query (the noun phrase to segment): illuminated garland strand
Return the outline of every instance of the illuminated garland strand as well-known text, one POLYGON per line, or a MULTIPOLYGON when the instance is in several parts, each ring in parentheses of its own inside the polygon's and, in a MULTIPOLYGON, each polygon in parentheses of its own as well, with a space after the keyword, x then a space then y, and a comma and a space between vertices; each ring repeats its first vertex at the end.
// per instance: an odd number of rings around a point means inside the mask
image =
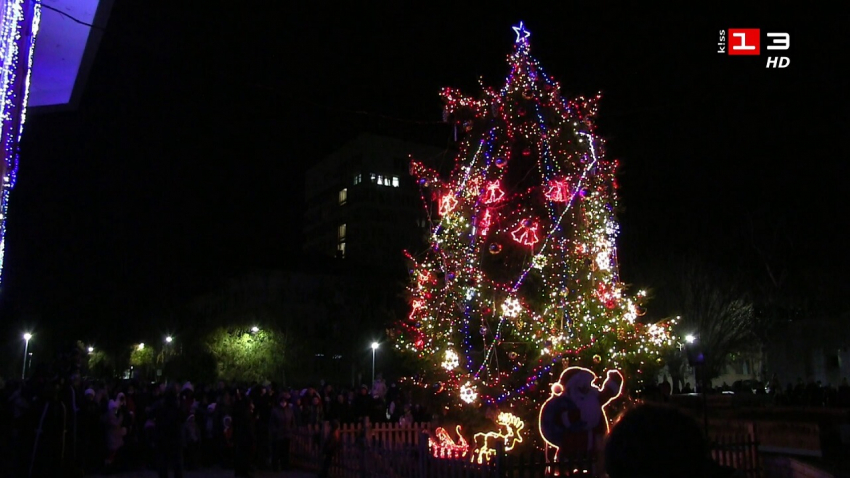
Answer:
MULTIPOLYGON (((591 152, 594 159, 586 168, 578 182, 576 190, 573 193, 570 200, 550 232, 547 235, 541 247, 539 254, 542 254, 548 244, 549 239, 560 226, 561 222, 570 208, 575 198, 579 193, 582 184, 587 174, 597 161, 596 153, 593 147, 592 138, 590 142, 591 152)), ((497 333, 487 351, 481 365, 473 377, 477 379, 486 365, 491 353, 501 336, 501 328, 507 318, 503 315, 497 328, 497 333)), ((511 289, 511 293, 515 293, 519 288, 529 272, 533 269, 533 265, 529 265, 521 274, 511 289)))

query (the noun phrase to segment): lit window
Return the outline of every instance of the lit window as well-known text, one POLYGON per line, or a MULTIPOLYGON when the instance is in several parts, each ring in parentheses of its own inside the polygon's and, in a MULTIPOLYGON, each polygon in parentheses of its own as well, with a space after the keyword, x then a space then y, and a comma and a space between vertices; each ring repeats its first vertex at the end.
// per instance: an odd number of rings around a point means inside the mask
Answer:
POLYGON ((338 240, 341 241, 345 241, 346 237, 346 224, 343 224, 338 227, 338 240))
POLYGON ((339 205, 343 205, 346 204, 347 200, 347 188, 343 188, 339 193, 339 205))
POLYGON ((392 187, 399 187, 399 177, 395 176, 393 176, 392 179, 392 187))
POLYGON ((376 174, 372 173, 370 175, 371 182, 374 183, 376 182, 377 178, 376 174))
POLYGON ((360 183, 362 179, 362 175, 358 173, 358 174, 355 175, 354 178, 353 184, 356 185, 360 183))
POLYGON ((377 184, 380 185, 384 185, 383 175, 378 175, 377 178, 377 184))
POLYGON ((346 243, 344 242, 339 242, 337 246, 338 256, 341 258, 345 258, 346 248, 346 243))

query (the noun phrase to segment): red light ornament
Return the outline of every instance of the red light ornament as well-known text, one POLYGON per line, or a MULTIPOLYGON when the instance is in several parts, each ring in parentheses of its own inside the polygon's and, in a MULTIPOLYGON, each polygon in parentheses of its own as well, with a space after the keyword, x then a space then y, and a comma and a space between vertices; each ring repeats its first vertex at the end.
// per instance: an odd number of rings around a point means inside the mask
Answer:
POLYGON ((567 202, 569 198, 569 188, 566 180, 562 179, 558 180, 549 180, 548 187, 544 194, 547 200, 553 202, 567 202))
POLYGON ((487 189, 484 195, 484 204, 491 204, 500 201, 504 197, 505 193, 501 188, 499 181, 492 181, 487 184, 487 189))
POLYGON ((524 219, 518 224, 517 228, 511 231, 512 238, 519 243, 526 246, 533 247, 539 240, 537 233, 539 226, 538 222, 531 219, 524 219))
POLYGON ((448 193, 441 198, 439 207, 441 216, 445 216, 451 213, 456 207, 458 203, 457 199, 453 193, 448 193))
POLYGON ((486 236, 489 232, 490 227, 492 223, 492 219, 491 210, 487 209, 484 214, 479 223, 479 234, 482 236, 486 236))

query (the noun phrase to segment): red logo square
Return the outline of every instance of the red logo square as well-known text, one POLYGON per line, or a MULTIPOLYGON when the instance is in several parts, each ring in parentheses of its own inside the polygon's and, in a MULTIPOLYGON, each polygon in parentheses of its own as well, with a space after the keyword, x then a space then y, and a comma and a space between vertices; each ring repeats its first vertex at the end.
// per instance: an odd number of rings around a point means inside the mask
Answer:
POLYGON ((728 55, 760 55, 760 29, 728 29, 729 46, 728 55))

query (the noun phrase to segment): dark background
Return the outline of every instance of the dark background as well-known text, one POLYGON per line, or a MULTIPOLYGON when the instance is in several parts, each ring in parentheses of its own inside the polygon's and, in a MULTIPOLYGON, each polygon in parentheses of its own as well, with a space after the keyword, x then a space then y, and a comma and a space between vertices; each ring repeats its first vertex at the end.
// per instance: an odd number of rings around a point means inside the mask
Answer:
POLYGON ((451 130, 441 123, 440 87, 454 86, 474 95, 479 76, 488 84, 501 87, 515 36, 510 27, 523 20, 531 33, 532 54, 561 82, 565 95, 604 93, 598 121, 611 158, 621 159, 621 232, 619 253, 624 281, 643 285, 643 273, 673 253, 692 253, 732 271, 746 270, 757 276, 763 269, 753 242, 784 265, 793 293, 818 299, 825 314, 842 312, 848 286, 844 245, 847 112, 846 80, 839 73, 847 57, 841 46, 838 11, 720 6, 673 10, 583 2, 536 2, 564 6, 513 6, 496 2, 458 2, 447 9, 426 1, 337 6, 328 2, 115 2, 80 108, 70 113, 31 114, 24 134, 18 183, 11 200, 0 312, 1 342, 17 351, 22 330, 92 340, 132 340, 181 303, 228 277, 252 268, 289 268, 300 248, 304 170, 361 131, 415 136, 449 144, 451 130), (732 57, 716 53, 718 29, 753 28, 791 33, 790 68, 765 69, 766 57, 732 57))

